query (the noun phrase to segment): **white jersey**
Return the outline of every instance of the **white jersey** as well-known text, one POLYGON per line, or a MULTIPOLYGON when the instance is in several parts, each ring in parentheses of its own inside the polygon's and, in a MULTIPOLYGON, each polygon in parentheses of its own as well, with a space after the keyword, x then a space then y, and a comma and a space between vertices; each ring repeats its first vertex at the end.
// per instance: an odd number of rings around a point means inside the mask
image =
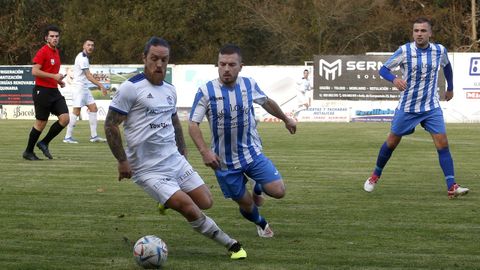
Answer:
MULTIPOLYGON (((176 105, 177 99, 176 90, 174 86, 164 81, 162 85, 153 85, 148 81, 143 73, 141 73, 122 83, 111 102, 109 109, 128 117, 123 125, 126 142, 126 154, 135 176, 141 175, 145 173, 152 172, 159 168, 160 164, 165 167, 164 160, 179 150, 176 145, 174 129, 172 122, 172 117, 176 112, 176 105)), ((169 166, 176 166, 176 164, 172 164, 169 166)))
POLYGON ((73 84, 75 88, 80 89, 78 88, 87 89, 88 91, 87 86, 89 81, 87 77, 86 76, 84 71, 90 67, 88 56, 83 52, 81 52, 76 56, 73 71, 73 84))
POLYGON ((211 144, 212 150, 220 157, 222 169, 232 169, 245 168, 245 166, 252 162, 255 157, 260 154, 262 149, 261 140, 257 131, 253 103, 262 105, 267 100, 267 96, 263 93, 257 84, 252 78, 238 77, 234 88, 230 88, 222 85, 219 79, 215 79, 200 87, 195 97, 190 116, 190 121, 200 123, 206 114, 208 119, 212 133, 211 144))
POLYGON ((304 94, 310 90, 311 89, 311 85, 309 80, 305 78, 302 78, 301 80, 297 82, 298 87, 298 91, 303 94, 304 94))
POLYGON ((301 80, 297 82, 298 87, 297 96, 297 101, 298 105, 301 105, 308 104, 309 101, 307 96, 307 92, 311 89, 311 85, 309 80, 305 78, 302 78, 301 80))

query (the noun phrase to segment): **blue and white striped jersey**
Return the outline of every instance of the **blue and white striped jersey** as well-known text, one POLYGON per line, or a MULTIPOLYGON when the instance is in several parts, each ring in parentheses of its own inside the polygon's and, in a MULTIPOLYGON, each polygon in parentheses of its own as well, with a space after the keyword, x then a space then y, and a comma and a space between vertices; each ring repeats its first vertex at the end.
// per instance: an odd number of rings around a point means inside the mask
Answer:
POLYGON ((232 169, 245 168, 257 155, 261 154, 262 147, 261 140, 257 131, 253 103, 261 105, 265 103, 267 97, 252 78, 241 77, 239 76, 236 81, 235 87, 231 88, 224 86, 219 79, 212 80, 199 88, 194 100, 190 117, 190 121, 194 122, 201 123, 205 115, 207 116, 212 133, 211 144, 212 150, 221 158, 221 169, 232 169))
POLYGON ((391 70, 399 65, 401 70, 403 79, 407 82, 407 86, 406 90, 401 92, 399 103, 397 109, 407 112, 424 112, 439 107, 438 82, 438 76, 440 68, 446 66, 449 62, 447 51, 445 47, 440 44, 430 43, 427 49, 417 48, 414 41, 403 45, 385 62, 384 66, 391 70))
POLYGON ((176 113, 176 103, 177 99, 176 90, 174 86, 165 82, 161 85, 153 85, 146 79, 144 74, 140 73, 124 82, 120 85, 119 89, 112 100, 109 109, 128 117, 123 124, 126 143, 126 153, 130 164, 135 175, 139 175, 156 170, 159 164, 164 164, 164 160, 177 151, 174 128, 172 122, 172 115, 176 113))

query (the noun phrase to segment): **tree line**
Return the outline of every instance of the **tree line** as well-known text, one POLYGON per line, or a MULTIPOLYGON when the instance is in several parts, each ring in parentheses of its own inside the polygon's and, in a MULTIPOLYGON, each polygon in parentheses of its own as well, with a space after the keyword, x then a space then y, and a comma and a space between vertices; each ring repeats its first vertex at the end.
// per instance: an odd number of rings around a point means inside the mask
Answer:
POLYGON ((140 64, 144 44, 151 35, 162 36, 171 43, 172 53, 170 62, 176 64, 211 64, 215 62, 219 47, 226 43, 235 43, 242 47, 246 65, 297 65, 313 59, 314 54, 363 54, 367 52, 393 52, 402 44, 411 39, 413 20, 420 16, 429 17, 434 23, 434 41, 441 43, 451 51, 478 51, 475 29, 478 9, 473 0, 275 0, 97 0, 0 0, 0 65, 29 65, 36 51, 43 45, 43 28, 49 24, 57 24, 62 30, 60 44, 63 64, 72 64, 76 55, 82 48, 84 38, 94 38, 96 46, 92 64, 140 64))

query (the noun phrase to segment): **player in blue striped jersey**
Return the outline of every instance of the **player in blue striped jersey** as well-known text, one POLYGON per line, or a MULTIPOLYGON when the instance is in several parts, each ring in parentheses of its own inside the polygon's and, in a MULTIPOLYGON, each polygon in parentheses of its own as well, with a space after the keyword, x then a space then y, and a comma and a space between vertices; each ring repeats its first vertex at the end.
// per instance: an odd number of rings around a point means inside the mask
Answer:
POLYGON ((364 190, 368 192, 372 192, 382 173, 383 169, 404 135, 408 135, 414 132, 415 127, 419 124, 430 133, 438 153, 440 165, 445 176, 449 199, 467 194, 469 190, 456 184, 455 180, 453 160, 450 153, 443 114, 439 102, 439 96, 437 90, 439 70, 442 66, 447 83, 447 90, 445 94, 445 101, 453 99, 453 74, 446 48, 440 44, 431 43, 432 27, 430 20, 423 18, 418 18, 413 25, 413 42, 402 45, 384 64, 379 73, 385 79, 393 83, 396 88, 402 93, 391 124, 391 130, 386 140, 380 149, 375 168, 371 176, 365 181, 364 190), (403 77, 399 79, 390 71, 399 66, 403 77))
POLYGON ((256 224, 259 237, 273 237, 273 232, 265 218, 260 215, 258 208, 263 202, 262 191, 273 198, 282 198, 285 194, 285 187, 281 176, 273 163, 267 157, 262 154, 262 144, 257 130, 253 103, 259 104, 269 113, 283 121, 290 134, 296 133, 296 121, 286 116, 275 101, 267 97, 254 80, 250 78, 237 76, 243 67, 241 51, 239 47, 233 44, 229 44, 220 49, 218 60, 218 66, 219 78, 213 80, 200 87, 195 97, 190 116, 189 133, 201 154, 205 164, 213 169, 225 198, 230 198, 237 202, 243 217, 256 224), (199 126, 205 115, 208 119, 211 132, 211 148, 206 144, 199 126), (248 177, 255 181, 253 195, 246 188, 248 177))

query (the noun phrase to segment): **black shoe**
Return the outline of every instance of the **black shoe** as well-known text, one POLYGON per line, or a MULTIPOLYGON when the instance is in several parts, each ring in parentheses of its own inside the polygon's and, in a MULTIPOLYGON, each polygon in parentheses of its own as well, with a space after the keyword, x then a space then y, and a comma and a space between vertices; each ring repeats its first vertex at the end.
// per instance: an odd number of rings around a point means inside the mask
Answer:
POLYGON ((48 147, 48 145, 42 141, 39 141, 36 145, 43 153, 48 159, 53 159, 53 157, 50 153, 48 147))
POLYGON ((22 155, 24 159, 32 161, 39 160, 40 160, 35 154, 34 152, 28 152, 27 151, 23 152, 23 155, 22 155))

